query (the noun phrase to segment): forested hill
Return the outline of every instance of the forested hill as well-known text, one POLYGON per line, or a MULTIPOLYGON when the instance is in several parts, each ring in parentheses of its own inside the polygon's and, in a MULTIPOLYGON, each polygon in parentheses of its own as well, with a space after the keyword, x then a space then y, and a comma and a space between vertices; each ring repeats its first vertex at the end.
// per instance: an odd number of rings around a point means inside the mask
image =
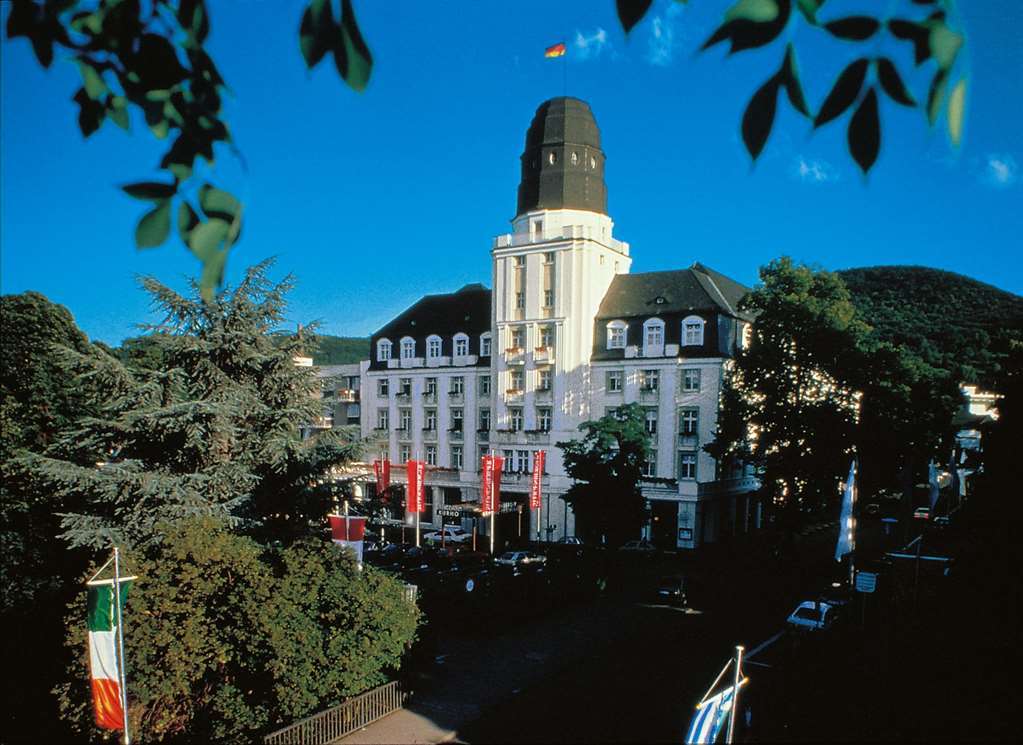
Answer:
POLYGON ((997 388, 1010 338, 1023 341, 1023 297, 999 289, 963 275, 931 268, 912 266, 878 266, 837 271, 849 288, 854 302, 880 339, 907 346, 930 364, 949 370, 962 380, 997 388))
POLYGON ((347 364, 369 359, 370 349, 370 339, 366 337, 340 337, 331 335, 317 334, 316 337, 318 344, 313 353, 314 364, 321 365, 347 364))

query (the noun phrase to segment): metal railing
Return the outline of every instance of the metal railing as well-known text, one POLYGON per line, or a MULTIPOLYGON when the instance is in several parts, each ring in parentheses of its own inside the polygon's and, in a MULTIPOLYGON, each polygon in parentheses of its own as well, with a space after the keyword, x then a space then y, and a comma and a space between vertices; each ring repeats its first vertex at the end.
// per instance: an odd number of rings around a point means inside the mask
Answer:
POLYGON ((267 735, 263 739, 264 745, 327 745, 402 708, 408 697, 408 693, 402 689, 399 681, 393 681, 347 700, 339 705, 301 720, 267 735))

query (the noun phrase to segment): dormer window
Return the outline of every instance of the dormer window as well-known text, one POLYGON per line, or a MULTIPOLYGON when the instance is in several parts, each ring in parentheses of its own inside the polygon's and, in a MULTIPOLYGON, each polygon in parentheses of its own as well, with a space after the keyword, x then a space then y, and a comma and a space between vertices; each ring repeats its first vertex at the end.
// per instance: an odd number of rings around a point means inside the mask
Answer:
POLYGON ((377 344, 377 360, 382 362, 390 360, 392 355, 392 343, 387 339, 380 339, 377 344))
POLYGON ((454 356, 459 357, 463 357, 468 355, 468 346, 469 338, 465 333, 455 334, 453 341, 454 341, 454 356))
POLYGON ((662 348, 664 344, 664 323, 661 319, 655 318, 647 320, 644 324, 644 347, 645 351, 653 351, 662 348))
POLYGON ((616 320, 607 324, 607 349, 624 349, 626 345, 626 339, 627 325, 624 321, 616 320))
POLYGON ((682 346, 702 346, 704 343, 704 330, 705 322, 700 316, 689 316, 682 320, 682 346))
POLYGON ((414 358, 415 354, 415 341, 410 337, 403 337, 400 343, 400 354, 402 360, 410 360, 414 358))
POLYGON ((482 335, 480 339, 480 356, 490 357, 492 353, 492 337, 489 332, 482 335))
POLYGON ((440 337, 435 335, 432 335, 427 338, 427 356, 431 359, 436 359, 441 356, 442 348, 442 341, 440 337))

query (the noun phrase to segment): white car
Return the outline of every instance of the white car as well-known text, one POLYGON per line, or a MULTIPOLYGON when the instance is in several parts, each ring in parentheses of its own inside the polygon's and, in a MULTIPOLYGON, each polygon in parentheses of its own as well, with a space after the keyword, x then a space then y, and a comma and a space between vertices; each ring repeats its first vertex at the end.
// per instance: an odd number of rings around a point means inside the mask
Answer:
POLYGON ((472 541, 472 534, 458 527, 448 527, 441 530, 434 531, 426 533, 422 536, 422 540, 429 545, 438 545, 450 543, 459 544, 464 544, 472 541))
POLYGON ((831 627, 839 613, 836 606, 830 603, 821 601, 803 601, 786 620, 788 624, 792 629, 807 631, 822 631, 831 627))
POLYGON ((527 551, 514 551, 504 553, 493 560, 497 564, 509 566, 516 566, 526 564, 543 563, 547 559, 542 555, 527 551))

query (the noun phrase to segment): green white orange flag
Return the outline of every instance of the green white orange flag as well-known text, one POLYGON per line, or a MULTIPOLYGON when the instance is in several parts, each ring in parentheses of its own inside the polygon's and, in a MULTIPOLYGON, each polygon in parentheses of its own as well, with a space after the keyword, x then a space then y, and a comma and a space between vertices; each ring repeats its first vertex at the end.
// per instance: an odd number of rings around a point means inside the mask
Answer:
POLYGON ((566 53, 566 43, 561 42, 546 48, 544 55, 547 58, 554 58, 564 56, 566 53))
POLYGON ((93 580, 88 587, 88 639, 92 688, 96 723, 100 728, 119 730, 124 729, 124 718, 122 682, 118 638, 118 622, 133 578, 120 578, 120 607, 115 606, 115 589, 113 580, 93 580))

